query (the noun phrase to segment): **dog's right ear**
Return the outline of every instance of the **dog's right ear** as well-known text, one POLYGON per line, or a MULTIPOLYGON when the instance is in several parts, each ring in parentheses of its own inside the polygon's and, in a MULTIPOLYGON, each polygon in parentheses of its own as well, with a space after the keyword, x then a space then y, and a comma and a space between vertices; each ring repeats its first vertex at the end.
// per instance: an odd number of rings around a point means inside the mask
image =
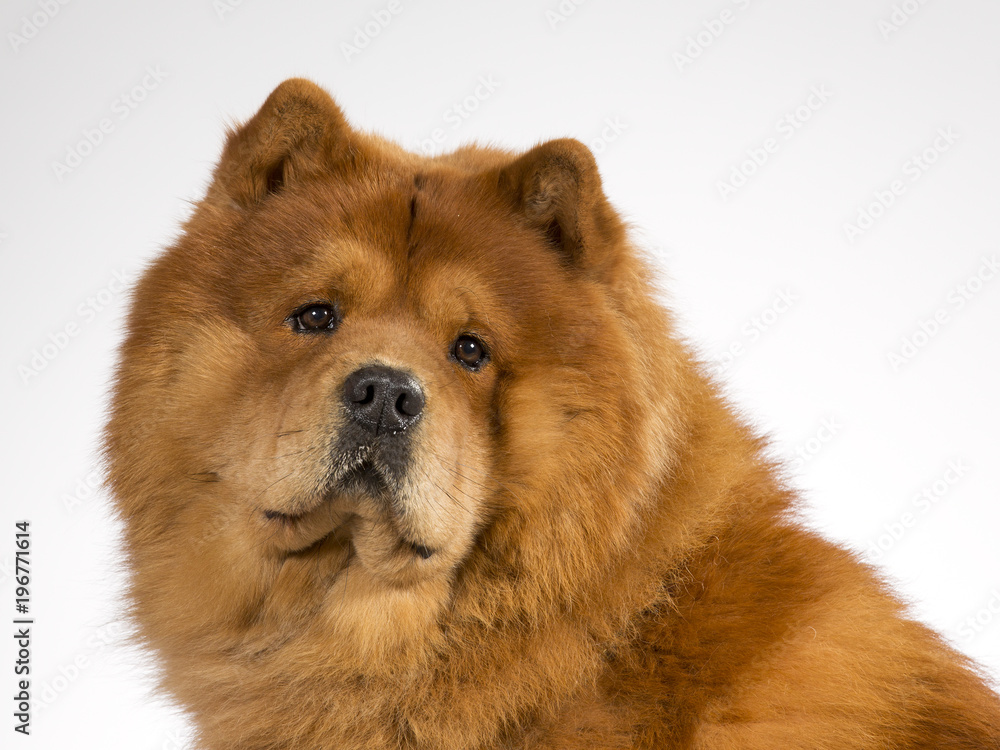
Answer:
POLYGON ((208 199, 222 203, 233 202, 247 209, 305 176, 328 170, 338 157, 347 151, 350 128, 339 108, 325 90, 308 80, 295 78, 284 81, 272 92, 256 115, 243 125, 230 133, 208 194, 208 199))

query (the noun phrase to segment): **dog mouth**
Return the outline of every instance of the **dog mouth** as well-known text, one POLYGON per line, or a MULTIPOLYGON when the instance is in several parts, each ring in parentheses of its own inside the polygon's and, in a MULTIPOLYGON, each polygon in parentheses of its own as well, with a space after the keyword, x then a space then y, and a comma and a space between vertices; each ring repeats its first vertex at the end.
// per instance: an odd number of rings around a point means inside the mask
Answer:
MULTIPOLYGON (((380 465, 372 451, 365 446, 347 455, 342 454, 320 501, 314 506, 298 513, 273 509, 263 509, 263 515, 269 526, 292 537, 299 537, 313 527, 316 516, 336 506, 350 508, 349 512, 342 513, 332 529, 318 536, 312 535, 305 547, 319 546, 327 538, 349 532, 356 519, 363 515, 375 514, 390 519, 398 518, 404 511, 394 488, 396 483, 389 473, 380 465)), ((433 556, 437 550, 419 541, 415 541, 400 533, 398 550, 426 561, 433 556)))
POLYGON ((349 468, 338 476, 334 483, 335 489, 343 494, 365 496, 384 503, 395 504, 394 494, 386 472, 376 465, 375 461, 370 457, 365 457, 359 462, 349 468))
MULTIPOLYGON (((294 532, 305 522, 308 513, 293 514, 272 510, 264 510, 264 517, 272 524, 278 525, 281 529, 294 532)), ((403 538, 400 538, 400 548, 424 560, 431 558, 436 553, 434 549, 426 545, 403 538)), ((317 539, 310 541, 303 545, 306 548, 317 547, 322 545, 324 541, 343 532, 345 527, 353 520, 353 515, 346 523, 339 525, 329 532, 317 539)))

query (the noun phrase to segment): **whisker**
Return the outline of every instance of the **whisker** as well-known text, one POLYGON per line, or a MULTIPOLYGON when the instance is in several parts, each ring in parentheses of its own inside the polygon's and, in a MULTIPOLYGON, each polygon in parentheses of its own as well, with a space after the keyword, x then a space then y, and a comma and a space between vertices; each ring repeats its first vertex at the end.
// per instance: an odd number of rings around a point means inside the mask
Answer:
POLYGON ((292 476, 292 472, 291 472, 281 477, 270 484, 263 489, 256 495, 254 497, 251 501, 255 501, 258 499, 266 492, 282 481, 292 476))

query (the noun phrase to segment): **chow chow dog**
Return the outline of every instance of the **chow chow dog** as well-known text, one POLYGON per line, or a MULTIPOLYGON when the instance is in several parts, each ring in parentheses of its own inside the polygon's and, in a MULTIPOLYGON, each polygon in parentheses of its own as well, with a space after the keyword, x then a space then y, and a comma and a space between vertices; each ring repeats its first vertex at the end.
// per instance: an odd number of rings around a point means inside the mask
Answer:
POLYGON ((742 421, 677 335, 657 296, 651 272, 605 195, 592 153, 576 140, 552 140, 520 154, 472 145, 429 159, 352 128, 328 93, 305 79, 281 83, 253 118, 230 133, 210 186, 174 244, 148 268, 134 292, 105 437, 107 468, 131 574, 129 601, 143 643, 159 660, 162 688, 190 713, 204 749, 628 749, 1000 748, 1000 702, 976 667, 908 613, 871 567, 798 523, 795 498, 759 437, 742 421))

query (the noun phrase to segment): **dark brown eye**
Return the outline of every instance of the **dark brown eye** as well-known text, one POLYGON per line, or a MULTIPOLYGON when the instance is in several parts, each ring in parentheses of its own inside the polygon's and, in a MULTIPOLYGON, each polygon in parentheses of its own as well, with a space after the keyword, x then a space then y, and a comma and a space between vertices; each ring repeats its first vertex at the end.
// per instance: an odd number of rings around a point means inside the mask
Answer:
POLYGON ((476 370, 484 363, 487 357, 487 353, 484 345, 480 340, 470 335, 462 335, 456 341, 453 347, 453 354, 456 360, 469 369, 476 370))
POLYGON ((337 312, 333 306, 325 304, 313 304, 299 310, 289 317, 289 321, 296 332, 315 332, 331 330, 336 327, 338 321, 337 312))

